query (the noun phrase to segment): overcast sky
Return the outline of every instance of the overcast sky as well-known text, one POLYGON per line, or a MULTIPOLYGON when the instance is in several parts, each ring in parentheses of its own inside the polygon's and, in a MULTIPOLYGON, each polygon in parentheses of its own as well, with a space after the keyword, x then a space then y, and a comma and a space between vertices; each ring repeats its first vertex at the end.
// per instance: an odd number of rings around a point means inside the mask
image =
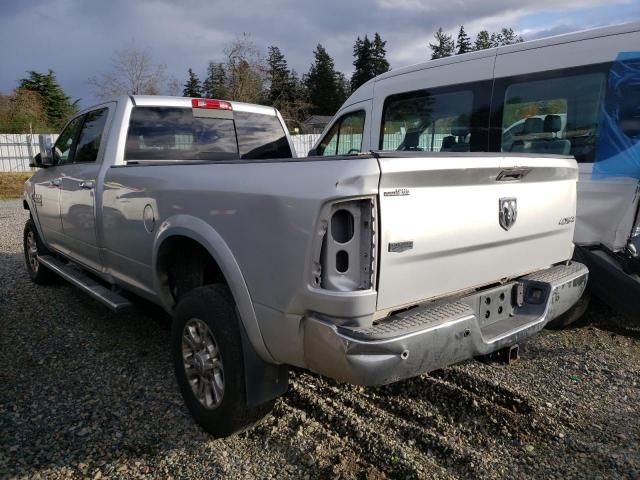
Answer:
POLYGON ((335 60, 337 68, 350 76, 352 69, 352 47, 356 37, 379 32, 387 42, 387 53, 392 69, 429 59, 428 44, 439 25, 452 34, 463 24, 472 37, 481 29, 496 30, 503 26, 511 26, 527 40, 602 25, 608 25, 640 20, 640 1, 636 0, 435 0, 243 0, 227 1, 201 0, 0 0, 0 92, 6 94, 13 90, 26 71, 53 69, 68 94, 86 106, 95 100, 86 79, 108 68, 110 58, 116 50, 133 45, 150 51, 156 62, 166 64, 168 73, 183 82, 189 66, 203 78, 208 60, 221 60, 224 45, 243 32, 249 33, 256 44, 265 51, 270 44, 279 46, 292 67, 302 74, 309 69, 314 47, 320 42, 335 60))

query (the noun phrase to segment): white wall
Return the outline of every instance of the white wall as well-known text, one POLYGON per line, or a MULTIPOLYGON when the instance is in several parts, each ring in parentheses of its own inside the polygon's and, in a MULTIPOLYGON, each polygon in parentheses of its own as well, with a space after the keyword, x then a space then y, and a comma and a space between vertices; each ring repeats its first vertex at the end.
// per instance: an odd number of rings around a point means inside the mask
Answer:
POLYGON ((320 134, 305 134, 303 135, 292 135, 291 137, 293 141, 298 158, 299 157, 307 157, 308 151, 312 148, 316 141, 320 136, 320 134))
POLYGON ((55 141, 58 135, 56 134, 0 134, 0 172, 26 172, 31 171, 29 164, 35 155, 41 152, 41 145, 52 145, 55 141))
MULTIPOLYGON (((56 134, 0 134, 0 172, 19 172, 30 171, 29 163, 36 154, 41 152, 41 142, 49 142, 48 145, 53 145, 58 135, 56 134)), ((306 157, 309 151, 321 134, 306 134, 304 135, 292 135, 294 146, 298 157, 306 157)))

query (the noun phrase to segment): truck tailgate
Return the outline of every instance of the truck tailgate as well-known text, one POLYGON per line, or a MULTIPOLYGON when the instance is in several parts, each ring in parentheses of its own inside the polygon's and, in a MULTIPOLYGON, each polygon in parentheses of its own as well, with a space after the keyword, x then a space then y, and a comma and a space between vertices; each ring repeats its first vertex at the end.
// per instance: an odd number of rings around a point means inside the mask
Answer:
POLYGON ((380 155, 380 250, 377 310, 397 309, 425 300, 489 284, 528 273, 568 259, 572 256, 578 170, 575 160, 569 157, 468 154, 449 154, 431 155, 401 152, 380 155))

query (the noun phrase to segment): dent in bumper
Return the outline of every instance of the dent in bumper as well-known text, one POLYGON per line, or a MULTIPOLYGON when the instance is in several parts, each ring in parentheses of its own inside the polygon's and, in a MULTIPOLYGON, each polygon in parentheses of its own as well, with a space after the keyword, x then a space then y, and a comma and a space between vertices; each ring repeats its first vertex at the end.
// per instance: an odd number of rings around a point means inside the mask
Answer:
POLYGON ((309 316, 304 319, 304 352, 307 369, 338 380, 361 385, 379 385, 389 383, 447 366, 478 355, 484 355, 514 344, 538 332, 551 320, 568 310, 581 296, 586 285, 588 274, 586 267, 574 261, 571 265, 555 267, 526 276, 518 280, 524 287, 535 286, 542 288, 547 292, 543 303, 534 305, 525 303, 514 310, 514 315, 507 319, 484 327, 473 307, 483 291, 453 302, 460 308, 448 310, 452 312, 447 319, 437 314, 421 328, 408 332, 383 336, 379 338, 363 338, 357 335, 357 328, 350 332, 317 316, 309 316))

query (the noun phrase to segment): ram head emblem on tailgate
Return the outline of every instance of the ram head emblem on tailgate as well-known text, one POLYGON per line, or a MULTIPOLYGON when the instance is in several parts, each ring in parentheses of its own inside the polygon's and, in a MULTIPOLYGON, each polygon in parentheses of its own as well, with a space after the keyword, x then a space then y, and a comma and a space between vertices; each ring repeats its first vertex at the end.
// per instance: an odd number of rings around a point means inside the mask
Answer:
POLYGON ((500 225, 504 230, 508 230, 515 224, 517 217, 517 199, 512 197, 499 198, 499 221, 500 225))

